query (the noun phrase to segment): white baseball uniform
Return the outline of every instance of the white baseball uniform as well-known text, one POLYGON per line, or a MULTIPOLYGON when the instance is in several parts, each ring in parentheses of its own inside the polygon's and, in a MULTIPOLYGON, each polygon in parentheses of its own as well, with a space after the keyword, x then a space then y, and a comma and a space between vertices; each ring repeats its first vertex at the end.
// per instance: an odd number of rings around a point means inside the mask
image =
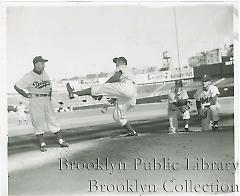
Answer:
POLYGON ((121 71, 122 73, 120 77, 119 82, 112 83, 108 83, 93 85, 91 88, 91 94, 96 96, 101 95, 109 96, 109 97, 118 99, 114 109, 113 115, 113 119, 119 123, 123 126, 127 123, 126 114, 130 109, 136 105, 137 91, 137 87, 134 76, 130 67, 123 65, 122 66, 118 66, 114 72, 121 71))
POLYGON ((219 119, 219 105, 217 101, 215 105, 210 105, 211 98, 215 96, 216 95, 220 96, 220 93, 217 87, 213 85, 209 85, 209 87, 207 91, 204 91, 203 88, 199 88, 196 92, 194 96, 194 98, 196 101, 200 101, 202 105, 210 109, 211 120, 216 121, 220 120, 219 119))
POLYGON ((46 131, 49 130, 54 133, 59 131, 60 127, 57 121, 53 106, 51 99, 49 95, 51 91, 52 86, 49 78, 46 72, 44 70, 40 75, 32 71, 30 71, 21 78, 16 84, 17 87, 21 89, 25 89, 30 93, 32 94, 32 98, 29 98, 29 109, 32 122, 32 124, 34 128, 36 134, 42 134, 46 131))
POLYGON ((220 95, 220 93, 217 87, 213 85, 210 85, 207 91, 204 91, 203 88, 199 88, 196 92, 194 96, 194 98, 196 101, 200 101, 202 106, 204 106, 207 110, 207 118, 201 120, 201 124, 202 130, 206 131, 212 129, 211 124, 211 122, 218 121, 219 121, 219 105, 217 101, 215 105, 212 105, 210 104, 211 98, 215 96, 216 95, 220 95))
POLYGON ((182 116, 183 120, 185 120, 190 119, 190 115, 189 110, 186 110, 183 114, 182 111, 174 104, 172 103, 179 101, 180 99, 184 99, 184 100, 189 98, 186 90, 183 87, 181 91, 177 93, 175 90, 175 86, 171 91, 168 96, 168 112, 170 128, 177 129, 178 127, 178 116, 182 116))
POLYGON ((25 113, 27 109, 25 105, 21 104, 20 104, 16 107, 18 115, 18 119, 19 121, 23 120, 26 121, 27 119, 26 118, 26 114, 25 113))

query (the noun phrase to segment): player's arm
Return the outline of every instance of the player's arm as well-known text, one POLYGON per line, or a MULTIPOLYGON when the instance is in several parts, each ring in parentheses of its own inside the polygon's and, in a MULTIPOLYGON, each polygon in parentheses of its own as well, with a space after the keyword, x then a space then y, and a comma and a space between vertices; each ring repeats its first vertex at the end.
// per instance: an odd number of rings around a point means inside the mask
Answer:
POLYGON ((201 105, 201 101, 197 101, 196 99, 196 107, 198 112, 201 110, 202 106, 201 105))
POLYGON ((176 107, 178 107, 177 104, 177 102, 174 98, 173 94, 171 92, 168 96, 168 104, 169 110, 174 111, 176 110, 176 107))
POLYGON ((115 74, 108 79, 105 83, 111 83, 118 82, 120 78, 121 74, 122 76, 122 71, 121 70, 116 72, 115 73, 115 74))
POLYGON ((210 105, 215 105, 217 103, 217 99, 220 94, 220 93, 217 87, 215 85, 212 91, 212 96, 210 100, 210 105))
POLYGON ((202 108, 202 105, 200 99, 200 90, 198 89, 195 93, 193 97, 196 101, 196 106, 198 113, 199 113, 202 108))
POLYGON ((216 95, 212 97, 210 101, 210 105, 215 105, 216 104, 218 95, 216 95))
POLYGON ((15 85, 14 84, 14 89, 21 95, 26 98, 30 98, 31 96, 31 94, 30 93, 26 93, 24 90, 19 88, 15 85))
POLYGON ((180 107, 183 106, 188 105, 189 102, 188 99, 181 99, 176 102, 176 106, 180 107))

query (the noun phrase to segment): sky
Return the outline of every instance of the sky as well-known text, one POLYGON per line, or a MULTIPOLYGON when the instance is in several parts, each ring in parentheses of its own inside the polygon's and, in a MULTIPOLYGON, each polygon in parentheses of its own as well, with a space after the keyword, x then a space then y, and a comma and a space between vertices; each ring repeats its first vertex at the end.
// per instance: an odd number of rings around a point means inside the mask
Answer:
MULTIPOLYGON (((100 4, 80 4, 77 6, 48 6, 48 3, 43 6, 17 6, 9 7, 7 11, 7 69, 8 91, 12 91, 14 83, 20 79, 24 74, 33 68, 32 60, 34 56, 40 55, 49 60, 46 65, 46 70, 52 79, 56 79, 67 78, 77 76, 83 76, 89 73, 110 72, 114 70, 112 59, 118 56, 125 56, 128 60, 128 64, 133 67, 142 68, 149 66, 161 66, 162 62, 162 53, 167 50, 172 58, 174 66, 178 67, 178 59, 176 33, 174 14, 174 9, 172 5, 167 7, 157 6, 153 3, 149 5, 139 4, 100 4)), ((180 66, 188 65, 188 58, 199 52, 221 47, 226 43, 233 43, 233 8, 231 4, 220 4, 216 2, 209 4, 184 4, 184 6, 175 6, 176 19, 178 38, 180 66)))

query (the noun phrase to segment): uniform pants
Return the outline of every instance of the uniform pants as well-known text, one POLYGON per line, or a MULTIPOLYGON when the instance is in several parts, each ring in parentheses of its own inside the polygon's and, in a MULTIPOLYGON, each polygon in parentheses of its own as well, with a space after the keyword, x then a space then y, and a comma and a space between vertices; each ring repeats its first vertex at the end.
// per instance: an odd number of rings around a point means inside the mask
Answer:
POLYGON ((211 107, 207 107, 207 118, 201 120, 201 126, 203 131, 211 130, 212 129, 211 124, 211 120, 212 122, 217 121, 219 121, 219 117, 220 109, 218 104, 214 105, 209 106, 211 107))
POLYGON ((26 116, 25 112, 18 112, 18 119, 19 121, 23 120, 26 121, 27 119, 26 120, 26 116))
POLYGON ((35 132, 36 135, 41 134, 42 134, 47 131, 50 131, 54 133, 58 132, 60 130, 60 126, 58 122, 57 121, 56 115, 54 111, 53 105, 50 99, 50 97, 37 97, 35 98, 31 98, 29 102, 29 108, 32 124, 34 128, 35 132))
POLYGON ((171 103, 171 107, 169 104, 168 111, 169 122, 170 128, 176 129, 174 130, 178 129, 178 117, 181 116, 183 120, 187 120, 190 119, 190 115, 189 110, 186 110, 183 114, 182 112, 178 107, 172 104, 171 103))
POLYGON ((94 84, 91 88, 91 94, 95 96, 102 95, 108 96, 112 98, 116 98, 117 100, 113 113, 113 119, 117 122, 122 126, 124 126, 127 122, 126 113, 132 108, 136 105, 137 90, 137 86, 131 81, 127 81, 122 83, 121 82, 111 83, 107 83, 95 85, 94 84))

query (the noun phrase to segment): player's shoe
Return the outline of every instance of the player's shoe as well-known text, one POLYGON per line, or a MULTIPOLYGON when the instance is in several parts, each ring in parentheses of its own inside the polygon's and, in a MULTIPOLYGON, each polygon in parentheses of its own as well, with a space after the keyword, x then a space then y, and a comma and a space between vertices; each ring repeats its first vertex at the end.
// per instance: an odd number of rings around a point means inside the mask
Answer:
POLYGON ((212 130, 215 131, 219 131, 218 121, 214 121, 212 124, 212 130))
POLYGON ((67 142, 63 141, 62 143, 59 143, 60 147, 69 147, 69 144, 67 142))
POLYGON ((175 134, 176 133, 176 129, 172 127, 169 127, 169 133, 171 134, 175 134))
POLYGON ((214 125, 213 127, 212 125, 212 131, 219 131, 219 129, 218 125, 214 125))
POLYGON ((101 112, 105 114, 107 112, 108 108, 107 104, 106 106, 105 104, 101 110, 101 112))
POLYGON ((131 136, 138 136, 137 132, 133 131, 135 132, 131 132, 126 135, 126 137, 131 136))
POLYGON ((69 99, 73 99, 74 97, 73 92, 73 88, 69 85, 71 84, 67 83, 66 86, 68 92, 69 98, 69 99))
POLYGON ((40 151, 43 152, 47 151, 47 149, 46 145, 41 145, 40 147, 40 151))
POLYGON ((185 132, 189 132, 189 128, 187 127, 185 127, 184 130, 185 132))

